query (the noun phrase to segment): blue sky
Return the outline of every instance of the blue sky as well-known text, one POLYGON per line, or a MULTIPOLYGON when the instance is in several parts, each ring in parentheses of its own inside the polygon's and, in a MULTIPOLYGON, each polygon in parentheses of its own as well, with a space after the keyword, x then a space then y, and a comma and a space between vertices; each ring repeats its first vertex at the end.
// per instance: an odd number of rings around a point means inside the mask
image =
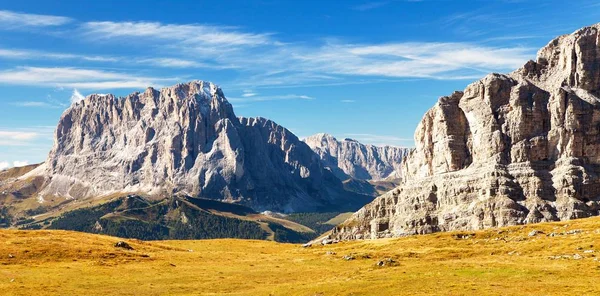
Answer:
POLYGON ((442 96, 464 87, 489 72, 509 72, 535 57, 536 51, 554 37, 600 21, 600 1, 575 1, 341 1, 224 1, 12 1, 0 0, 0 168, 43 161, 51 147, 54 128, 62 112, 75 100, 92 93, 112 93, 122 96, 149 86, 160 87, 197 79, 212 81, 221 86, 239 116, 260 116, 272 119, 302 137, 319 132, 331 133, 339 138, 350 137, 366 143, 412 146, 414 130, 424 113, 442 96))

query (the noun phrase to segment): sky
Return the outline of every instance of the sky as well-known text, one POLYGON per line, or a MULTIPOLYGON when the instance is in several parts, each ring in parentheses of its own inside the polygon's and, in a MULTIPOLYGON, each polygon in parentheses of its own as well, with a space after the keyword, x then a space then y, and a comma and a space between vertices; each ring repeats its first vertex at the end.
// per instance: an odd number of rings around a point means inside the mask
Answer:
POLYGON ((60 1, 0 0, 0 169, 44 161, 52 146, 54 129, 61 115, 73 102, 93 93, 112 93, 121 97, 150 86, 159 88, 193 80, 212 81, 221 87, 238 116, 259 116, 271 119, 295 133, 300 138, 321 132, 329 133, 340 139, 349 138, 376 145, 413 146, 414 130, 424 114, 440 97, 465 88, 469 84, 491 72, 507 73, 535 58, 537 50, 559 35, 571 33, 581 27, 600 22, 600 1, 530 1, 522 0, 486 1, 386 1, 334 0, 156 1, 144 0, 60 1))

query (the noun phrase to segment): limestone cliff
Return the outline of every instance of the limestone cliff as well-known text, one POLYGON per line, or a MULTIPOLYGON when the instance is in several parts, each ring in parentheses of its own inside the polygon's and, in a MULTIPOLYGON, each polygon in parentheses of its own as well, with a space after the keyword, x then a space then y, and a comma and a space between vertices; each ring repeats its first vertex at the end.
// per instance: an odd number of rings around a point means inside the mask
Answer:
POLYGON ((321 133, 303 139, 321 158, 325 165, 331 169, 337 177, 343 180, 350 178, 362 180, 372 180, 376 181, 388 178, 395 179, 401 177, 401 163, 403 158, 410 150, 410 148, 405 148, 389 146, 378 146, 363 144, 355 140, 351 139, 338 140, 334 137, 328 134, 321 133))
POLYGON ((529 61, 521 68, 507 75, 491 74, 468 86, 465 90, 440 99, 424 116, 415 133, 416 149, 408 155, 402 165, 403 183, 395 189, 379 197, 333 230, 333 236, 342 239, 379 238, 453 230, 468 230, 509 225, 580 218, 600 215, 600 23, 554 39, 539 51, 536 61, 529 61))
POLYGON ((260 211, 267 210, 290 212, 359 207, 369 201, 369 198, 344 191, 341 182, 322 166, 318 156, 303 142, 286 129, 269 120, 258 118, 238 119, 220 88, 209 82, 196 81, 157 90, 152 88, 120 98, 109 95, 92 95, 70 107, 62 116, 55 133, 55 143, 44 166, 35 170, 47 178, 38 198, 42 203, 57 199, 78 201, 123 193, 140 193, 160 198, 175 194, 208 198, 243 204, 260 211))

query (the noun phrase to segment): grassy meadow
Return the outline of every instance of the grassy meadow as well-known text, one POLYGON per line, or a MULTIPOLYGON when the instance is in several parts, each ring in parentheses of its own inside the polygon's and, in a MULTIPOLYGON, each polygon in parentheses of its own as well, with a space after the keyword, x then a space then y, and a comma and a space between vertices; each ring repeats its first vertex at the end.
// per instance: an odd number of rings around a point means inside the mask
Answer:
POLYGON ((297 244, 285 244, 268 241, 228 239, 176 241, 153 241, 125 240, 134 250, 127 250, 113 246, 120 238, 59 230, 0 230, 0 295, 282 295, 577 295, 600 295, 600 221, 600 217, 572 221, 503 228, 471 232, 455 232, 368 241, 349 242, 304 248, 297 244), (536 235, 530 236, 533 230, 540 231, 536 235))

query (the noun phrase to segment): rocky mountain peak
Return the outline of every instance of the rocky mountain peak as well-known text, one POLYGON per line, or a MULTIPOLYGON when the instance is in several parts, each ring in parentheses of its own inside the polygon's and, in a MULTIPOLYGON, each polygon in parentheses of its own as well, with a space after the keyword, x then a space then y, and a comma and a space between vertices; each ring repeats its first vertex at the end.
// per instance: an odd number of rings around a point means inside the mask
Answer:
POLYGON ((337 140, 334 136, 323 133, 318 133, 303 140, 317 153, 328 168, 340 179, 345 180, 349 178, 353 178, 361 180, 380 180, 388 178, 400 178, 400 165, 404 156, 408 153, 410 149, 388 146, 379 147, 374 145, 364 144, 352 139, 337 140))
POLYGON ((600 214, 600 146, 600 98, 600 23, 557 38, 540 50, 536 61, 529 61, 521 68, 509 74, 490 74, 468 86, 465 90, 440 99, 425 115, 415 131, 416 149, 408 155, 402 165, 403 183, 394 190, 379 197, 333 231, 334 235, 344 239, 389 237, 449 230, 469 230, 510 225, 581 218, 600 214))
POLYGON ((194 81, 156 90, 151 88, 122 97, 110 95, 91 95, 67 109, 60 119, 55 135, 55 143, 43 169, 47 181, 40 195, 40 200, 59 202, 65 198, 77 200, 127 193, 145 194, 158 198, 175 194, 209 198, 244 204, 258 210, 289 211, 326 209, 336 204, 351 208, 363 203, 370 198, 343 191, 342 183, 325 169, 312 150, 286 129, 269 120, 261 118, 238 119, 221 89, 211 82, 194 81))

